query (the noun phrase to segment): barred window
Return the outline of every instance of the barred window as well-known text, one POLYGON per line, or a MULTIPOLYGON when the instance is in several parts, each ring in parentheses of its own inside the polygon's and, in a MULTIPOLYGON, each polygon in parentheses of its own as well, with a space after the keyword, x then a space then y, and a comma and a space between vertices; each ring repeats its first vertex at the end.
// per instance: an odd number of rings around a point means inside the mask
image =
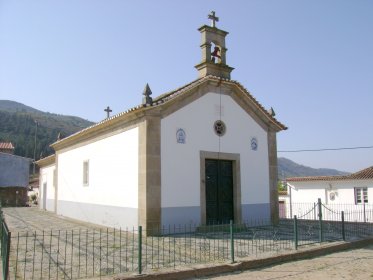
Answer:
POLYGON ((357 204, 368 203, 368 191, 367 187, 358 187, 356 188, 355 189, 355 203, 357 204))

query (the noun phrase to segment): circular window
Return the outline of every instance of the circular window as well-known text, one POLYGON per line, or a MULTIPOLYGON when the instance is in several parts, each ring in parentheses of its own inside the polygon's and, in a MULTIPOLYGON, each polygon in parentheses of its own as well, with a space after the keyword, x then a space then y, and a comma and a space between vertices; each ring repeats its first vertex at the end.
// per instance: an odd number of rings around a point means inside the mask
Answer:
POLYGON ((224 135, 226 131, 226 127, 224 122, 220 120, 219 120, 214 123, 214 129, 215 133, 219 136, 223 136, 224 135))

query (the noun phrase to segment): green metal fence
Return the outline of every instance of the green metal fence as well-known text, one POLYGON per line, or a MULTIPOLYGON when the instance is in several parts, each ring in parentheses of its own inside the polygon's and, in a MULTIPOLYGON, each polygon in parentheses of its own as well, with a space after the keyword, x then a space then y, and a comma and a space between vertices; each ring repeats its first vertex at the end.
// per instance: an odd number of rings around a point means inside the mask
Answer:
POLYGON ((0 205, 0 247, 1 255, 2 275, 2 279, 8 279, 9 265, 10 246, 11 234, 4 220, 3 214, 1 206, 1 202, 0 205))
MULTIPOLYGON (((158 228, 158 235, 149 236, 145 228, 108 229, 85 229, 13 232, 12 236, 2 221, 6 234, 2 233, 2 237, 8 235, 8 241, 2 241, 2 255, 5 247, 10 245, 9 263, 3 261, 3 267, 9 268, 9 279, 76 279, 96 277, 124 273, 148 273, 165 268, 177 268, 181 266, 191 266, 204 263, 230 263, 245 259, 271 256, 295 250, 302 246, 323 242, 332 242, 338 240, 353 240, 373 235, 373 224, 367 223, 345 222, 343 212, 337 221, 323 220, 323 211, 329 211, 319 202, 316 206, 319 214, 317 220, 291 219, 281 219, 279 224, 272 225, 267 221, 253 221, 236 224, 231 223, 227 225, 176 225, 158 228)), ((7 279, 5 273, 2 279, 7 279)))

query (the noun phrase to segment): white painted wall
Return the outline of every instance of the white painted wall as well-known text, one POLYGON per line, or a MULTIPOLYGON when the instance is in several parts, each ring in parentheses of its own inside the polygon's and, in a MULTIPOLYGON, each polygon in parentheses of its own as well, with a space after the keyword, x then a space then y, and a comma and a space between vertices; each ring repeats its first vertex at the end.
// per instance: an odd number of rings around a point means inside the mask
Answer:
POLYGON ((55 164, 53 164, 40 168, 39 193, 39 205, 40 209, 44 209, 50 211, 54 211, 55 193, 54 178, 55 164), (46 184, 46 189, 44 189, 44 184, 46 184))
MULTIPOLYGON (((287 212, 292 213, 289 217, 293 215, 300 217, 308 213, 314 203, 317 203, 318 198, 320 198, 322 203, 329 209, 333 211, 325 211, 323 219, 328 219, 332 220, 337 218, 340 219, 340 216, 334 214, 336 213, 345 212, 345 220, 350 221, 369 222, 373 221, 373 180, 360 180, 348 181, 342 180, 344 181, 320 181, 298 182, 288 182, 288 186, 290 189, 290 194, 292 206, 287 205, 287 212), (354 187, 368 187, 368 204, 364 205, 355 203, 355 194, 354 187), (331 201, 330 196, 331 191, 335 193, 335 199, 331 201)), ((317 217, 317 211, 313 211, 309 214, 304 218, 317 217)))
MULTIPOLYGON (((58 166, 59 170, 58 179, 58 200, 73 203, 78 203, 101 206, 129 208, 134 209, 138 209, 138 152, 139 134, 138 127, 134 128, 111 136, 70 150, 58 152, 58 166), (83 185, 83 162, 89 160, 89 186, 83 185)), ((95 213, 78 213, 89 220, 89 216, 95 213)), ((122 219, 122 224, 126 224, 126 216, 124 213, 122 219)), ((80 210, 84 211, 83 206, 80 210)))
POLYGON ((209 93, 161 120, 161 153, 162 207, 200 206, 200 151, 218 152, 220 147, 220 152, 241 154, 241 191, 243 204, 269 203, 269 179, 267 134, 231 97, 214 93, 209 93), (218 137, 215 133, 213 127, 214 122, 220 118, 219 110, 220 99, 223 108, 221 118, 227 126, 226 134, 222 137, 218 137), (176 132, 180 127, 186 131, 186 144, 178 144, 176 140, 176 132), (258 151, 251 150, 251 137, 256 137, 258 141, 258 151))
POLYGON ((355 199, 354 188, 359 187, 368 187, 368 199, 373 202, 373 180, 361 180, 349 181, 319 181, 297 182, 287 182, 291 189, 291 198, 293 203, 305 203, 316 202, 319 197, 323 203, 331 204, 355 204, 355 199), (330 192, 336 193, 335 199, 334 201, 330 200, 330 192))

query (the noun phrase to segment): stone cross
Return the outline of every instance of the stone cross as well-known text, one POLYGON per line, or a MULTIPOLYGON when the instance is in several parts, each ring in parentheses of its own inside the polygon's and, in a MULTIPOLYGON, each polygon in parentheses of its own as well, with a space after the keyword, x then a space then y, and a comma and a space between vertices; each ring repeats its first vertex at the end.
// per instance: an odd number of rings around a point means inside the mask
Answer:
POLYGON ((103 110, 107 113, 107 118, 111 117, 110 116, 110 112, 112 112, 112 111, 108 105, 106 109, 103 110))
POLYGON ((216 22, 220 21, 219 20, 219 18, 215 16, 215 11, 210 11, 212 12, 208 15, 208 19, 212 20, 211 21, 211 27, 216 27, 216 22))

